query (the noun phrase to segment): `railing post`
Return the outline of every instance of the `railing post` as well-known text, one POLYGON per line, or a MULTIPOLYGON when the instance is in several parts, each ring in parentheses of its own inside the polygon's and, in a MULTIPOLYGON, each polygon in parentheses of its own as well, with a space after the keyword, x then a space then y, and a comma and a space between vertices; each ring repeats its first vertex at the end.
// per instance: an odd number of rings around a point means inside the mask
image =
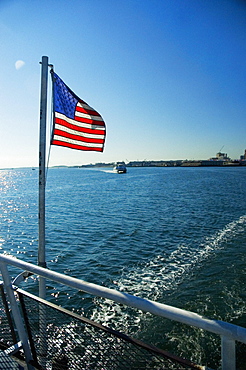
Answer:
POLYGON ((236 370, 236 366, 235 347, 235 341, 225 336, 221 336, 221 352, 222 366, 222 370, 236 370))
POLYGON ((19 336, 19 338, 22 344, 26 359, 27 366, 29 370, 34 370, 33 366, 30 363, 31 360, 33 360, 31 352, 29 345, 28 339, 23 322, 19 309, 18 305, 16 301, 14 291, 12 285, 7 267, 4 262, 0 262, 0 266, 5 289, 9 300, 12 311, 13 316, 15 323, 19 336))

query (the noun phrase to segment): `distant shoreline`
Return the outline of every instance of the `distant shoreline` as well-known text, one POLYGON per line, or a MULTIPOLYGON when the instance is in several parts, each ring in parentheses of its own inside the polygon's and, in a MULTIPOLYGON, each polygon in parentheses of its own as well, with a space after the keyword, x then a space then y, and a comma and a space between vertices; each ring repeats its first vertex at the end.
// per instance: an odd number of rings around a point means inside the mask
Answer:
MULTIPOLYGON (((246 167, 246 160, 225 161, 219 160, 172 160, 166 161, 160 160, 162 161, 133 161, 126 163, 126 167, 136 167, 140 168, 145 167, 224 167, 228 168, 235 167, 246 167)), ((115 166, 115 162, 105 163, 101 163, 81 165, 57 165, 49 168, 112 168, 115 166)), ((8 168, 0 168, 0 170, 6 170, 25 169, 38 170, 38 167, 10 167, 8 168)))
MULTIPOLYGON (((225 161, 219 160, 170 160, 168 161, 132 161, 126 164, 127 167, 237 167, 246 166, 246 160, 225 161)), ((77 166, 72 166, 75 167, 83 168, 102 167, 108 167, 110 168, 114 166, 114 163, 95 163, 97 164, 92 164, 77 166)))

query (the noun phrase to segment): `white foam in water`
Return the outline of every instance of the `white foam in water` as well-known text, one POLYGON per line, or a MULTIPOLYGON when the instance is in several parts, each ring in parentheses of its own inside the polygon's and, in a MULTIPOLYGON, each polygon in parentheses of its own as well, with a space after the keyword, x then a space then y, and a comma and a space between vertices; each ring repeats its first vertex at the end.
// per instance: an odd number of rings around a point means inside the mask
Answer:
POLYGON ((116 172, 113 171, 113 169, 107 169, 109 170, 103 169, 99 171, 107 173, 115 174, 116 172))
MULTIPOLYGON (((208 258, 219 249, 225 248, 225 243, 230 241, 237 235, 245 231, 246 219, 246 214, 237 220, 228 224, 221 230, 217 232, 211 237, 206 237, 202 243, 197 247, 191 248, 182 244, 166 258, 161 255, 156 256, 153 260, 149 261, 144 267, 138 266, 130 270, 123 270, 121 278, 114 282, 116 289, 140 297, 156 301, 162 296, 164 291, 172 290, 188 276, 191 271, 200 263, 208 258)), ((95 300, 97 306, 93 311, 92 319, 107 325, 114 323, 118 329, 123 328, 125 331, 127 327, 137 326, 142 312, 138 311, 134 315, 127 313, 127 308, 120 305, 109 300, 96 299, 95 300)))

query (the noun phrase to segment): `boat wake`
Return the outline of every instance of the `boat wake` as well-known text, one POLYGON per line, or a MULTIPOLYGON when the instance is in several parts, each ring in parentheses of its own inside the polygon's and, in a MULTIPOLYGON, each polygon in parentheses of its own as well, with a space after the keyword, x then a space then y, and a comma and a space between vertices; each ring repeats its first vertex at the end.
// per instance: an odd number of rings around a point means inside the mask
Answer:
POLYGON ((106 173, 114 174, 115 172, 114 173, 113 169, 106 169, 108 170, 104 169, 102 169, 99 171, 106 173))
MULTIPOLYGON (((206 260, 210 258, 219 250, 225 249, 229 242, 236 238, 240 233, 244 233, 246 229, 246 214, 237 220, 227 224, 224 228, 215 233, 213 236, 207 237, 201 242, 199 246, 192 248, 184 244, 179 245, 177 249, 171 253, 168 257, 160 255, 158 255, 144 266, 138 266, 129 270, 123 269, 121 277, 118 281, 113 281, 114 287, 118 290, 126 292, 133 295, 152 300, 161 302, 163 299, 163 293, 171 292, 181 283, 190 276, 192 272, 206 260)), ((141 311, 129 313, 129 308, 123 306, 108 300, 103 300, 99 298, 95 298, 96 307, 93 312, 92 319, 106 325, 108 324, 113 325, 119 330, 138 326, 142 313, 141 311)))

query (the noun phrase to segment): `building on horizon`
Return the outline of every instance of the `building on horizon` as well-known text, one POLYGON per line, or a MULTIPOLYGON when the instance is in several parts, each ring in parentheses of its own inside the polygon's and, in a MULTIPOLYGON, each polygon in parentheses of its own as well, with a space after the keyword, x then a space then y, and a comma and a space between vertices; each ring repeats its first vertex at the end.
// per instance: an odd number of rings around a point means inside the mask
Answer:
POLYGON ((246 160, 246 148, 244 154, 245 155, 241 155, 240 158, 241 161, 246 160))
POLYGON ((218 152, 216 155, 216 157, 213 157, 208 160, 212 161, 231 161, 231 160, 227 155, 227 153, 218 152))

